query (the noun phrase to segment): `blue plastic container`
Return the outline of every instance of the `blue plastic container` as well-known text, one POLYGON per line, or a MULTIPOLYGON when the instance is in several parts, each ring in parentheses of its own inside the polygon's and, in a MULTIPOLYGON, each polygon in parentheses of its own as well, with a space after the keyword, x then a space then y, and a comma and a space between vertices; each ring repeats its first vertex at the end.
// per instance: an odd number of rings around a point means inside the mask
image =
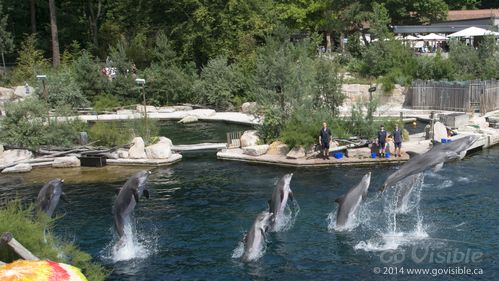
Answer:
POLYGON ((343 157, 343 153, 341 152, 336 152, 334 155, 335 158, 338 159, 342 159, 343 157))
POLYGON ((371 158, 375 159, 377 157, 377 153, 373 152, 372 154, 371 152, 371 158))
POLYGON ((442 145, 443 143, 444 145, 447 141, 447 139, 443 138, 441 140, 442 145))
POLYGON ((390 158, 390 153, 389 152, 385 152, 385 156, 386 158, 390 158))
POLYGON ((446 142, 448 143, 452 142, 452 139, 447 139, 446 142))

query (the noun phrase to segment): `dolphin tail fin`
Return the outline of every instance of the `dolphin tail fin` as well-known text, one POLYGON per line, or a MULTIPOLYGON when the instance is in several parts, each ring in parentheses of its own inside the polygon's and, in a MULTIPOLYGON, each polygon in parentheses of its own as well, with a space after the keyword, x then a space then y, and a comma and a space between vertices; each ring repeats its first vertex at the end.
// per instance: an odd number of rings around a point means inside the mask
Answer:
POLYGON ((144 189, 143 194, 148 200, 149 198, 149 191, 146 189, 144 189))
POLYGON ((66 194, 63 192, 61 194, 61 198, 64 202, 69 203, 70 203, 67 198, 66 194))
POLYGON ((139 201, 139 195, 137 190, 135 188, 133 191, 133 195, 136 203, 140 202, 139 201))
POLYGON ((345 195, 344 195, 342 196, 341 196, 337 198, 336 198, 335 202, 336 202, 341 205, 345 199, 345 195))

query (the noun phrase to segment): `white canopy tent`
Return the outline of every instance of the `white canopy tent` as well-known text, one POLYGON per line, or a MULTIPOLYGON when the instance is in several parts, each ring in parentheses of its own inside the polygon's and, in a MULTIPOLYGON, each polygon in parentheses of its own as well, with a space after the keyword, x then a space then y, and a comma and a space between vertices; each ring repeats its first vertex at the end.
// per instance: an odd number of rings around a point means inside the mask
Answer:
POLYGON ((478 36, 486 36, 490 35, 499 36, 499 32, 495 32, 480 28, 476 27, 470 27, 451 34, 446 37, 452 38, 455 37, 464 37, 466 38, 478 36))
POLYGON ((420 36, 420 40, 421 39, 428 41, 441 41, 446 40, 448 39, 444 36, 438 35, 434 33, 430 33, 430 34, 424 36, 420 36))
POLYGON ((421 40, 420 38, 415 36, 409 35, 406 37, 405 36, 405 40, 415 41, 420 40, 421 40))

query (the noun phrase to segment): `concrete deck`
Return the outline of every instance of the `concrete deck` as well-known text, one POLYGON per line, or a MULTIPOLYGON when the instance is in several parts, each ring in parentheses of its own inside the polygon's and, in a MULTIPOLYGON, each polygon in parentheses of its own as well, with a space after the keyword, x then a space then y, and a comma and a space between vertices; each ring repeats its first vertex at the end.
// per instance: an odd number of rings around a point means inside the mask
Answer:
POLYGON ((132 166, 165 166, 173 164, 180 161, 182 159, 182 155, 180 154, 174 153, 170 158, 166 159, 107 159, 107 165, 132 166))
POLYGON ((173 151, 181 152, 192 151, 213 150, 218 150, 223 149, 227 147, 227 143, 201 143, 197 144, 177 145, 173 145, 172 148, 173 151))

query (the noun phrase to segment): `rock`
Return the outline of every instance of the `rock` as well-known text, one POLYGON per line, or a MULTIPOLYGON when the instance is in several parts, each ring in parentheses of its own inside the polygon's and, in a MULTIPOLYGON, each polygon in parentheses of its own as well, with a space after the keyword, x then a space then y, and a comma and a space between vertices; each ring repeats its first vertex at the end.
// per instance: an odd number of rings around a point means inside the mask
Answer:
POLYGON ((3 152, 0 158, 0 164, 7 164, 29 159, 33 159, 33 154, 31 151, 22 149, 10 149, 12 150, 7 150, 3 152))
POLYGON ((285 156, 289 151, 289 147, 285 144, 279 141, 273 141, 275 142, 271 143, 267 152, 267 155, 276 155, 285 156))
POLYGON ((448 139, 447 130, 444 124, 440 122, 435 122, 434 125, 434 135, 433 139, 436 141, 441 142, 441 139, 448 139))
POLYGON ((128 150, 120 148, 120 149, 117 150, 118 158, 122 159, 126 159, 129 158, 129 154, 128 150))
POLYGON ((0 100, 9 100, 13 98, 14 96, 14 90, 10 88, 8 88, 0 87, 0 100))
POLYGON ((243 148, 243 154, 249 155, 252 156, 259 156, 264 154, 268 151, 269 147, 269 145, 256 145, 254 146, 248 146, 243 148))
POLYGON ((65 156, 67 157, 63 157, 55 158, 52 164, 52 167, 57 168, 65 168, 76 167, 80 167, 80 160, 75 156, 65 156))
POLYGON ((119 109, 121 110, 117 110, 116 113, 116 114, 121 115, 133 115, 133 111, 129 109, 119 109))
POLYGON ((241 105, 241 110, 244 114, 245 113, 251 114, 256 113, 257 109, 257 103, 255 102, 246 102, 241 105))
POLYGON ((297 159, 304 158, 306 157, 305 150, 302 146, 297 146, 299 147, 295 147, 289 151, 286 157, 290 159, 297 159))
MULTIPOLYGON (((152 106, 146 106, 147 113, 148 112, 157 112, 156 107, 152 106)), ((136 108, 137 111, 140 112, 144 112, 144 106, 142 105, 137 105, 136 108)))
POLYGON ((179 121, 178 122, 178 123, 182 123, 182 124, 198 122, 198 117, 191 115, 189 115, 183 118, 179 121))
POLYGON ((192 110, 194 109, 190 106, 182 105, 178 105, 180 106, 173 106, 173 109, 176 111, 187 111, 192 110))
POLYGON ((148 159, 167 159, 172 156, 172 152, 171 150, 172 144, 171 140, 165 137, 160 137, 160 138, 159 142, 153 145, 151 145, 145 148, 146 154, 148 159))
POLYGON ((14 88, 14 95, 18 97, 23 98, 34 93, 34 88, 29 86, 28 87, 28 94, 25 86, 18 86, 14 88))
POLYGON ((143 139, 141 137, 137 137, 132 140, 133 145, 130 148, 128 152, 129 156, 129 158, 134 159, 146 159, 145 146, 143 139))
POLYGON ((166 107, 162 107, 158 108, 157 112, 160 113, 171 113, 176 111, 174 107, 168 106, 166 107))
POLYGON ((212 109, 197 109, 193 110, 189 113, 199 118, 203 118, 210 117, 216 114, 216 111, 212 109))
POLYGON ((240 139, 241 148, 243 148, 249 146, 255 146, 259 140, 259 138, 256 130, 249 130, 244 132, 240 139))
POLYGON ((474 116, 472 119, 470 119, 468 123, 471 125, 474 125, 479 126, 479 129, 487 129, 485 128, 489 127, 489 123, 487 121, 485 117, 474 116))
POLYGON ((0 156, 1 158, 4 151, 4 149, 3 145, 0 144, 0 156))
POLYGON ((18 164, 12 167, 7 168, 3 170, 2 169, 2 173, 19 173, 30 172, 32 169, 32 165, 25 163, 20 163, 22 164, 18 164))

